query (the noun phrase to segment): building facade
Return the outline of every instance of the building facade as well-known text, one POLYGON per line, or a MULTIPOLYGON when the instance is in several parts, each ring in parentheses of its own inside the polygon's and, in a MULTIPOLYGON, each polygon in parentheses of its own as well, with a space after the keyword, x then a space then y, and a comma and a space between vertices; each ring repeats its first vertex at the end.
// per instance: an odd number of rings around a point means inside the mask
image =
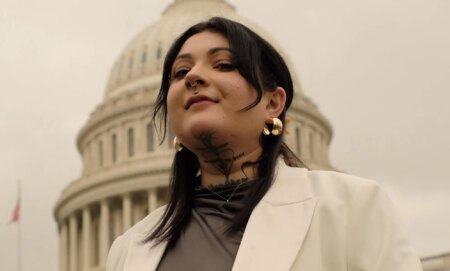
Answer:
MULTIPOLYGON (((165 140, 161 145, 150 119, 153 104, 159 88, 164 56, 172 42, 187 26, 215 15, 226 17, 242 22, 249 26, 273 44, 283 54, 294 76, 295 69, 288 57, 272 38, 256 25, 237 14, 235 8, 223 0, 175 0, 163 13, 160 19, 137 35, 120 54, 111 70, 103 100, 91 114, 89 119, 79 132, 77 139, 77 145, 83 161, 83 170, 81 176, 72 182, 64 189, 55 206, 54 213, 59 231, 59 271, 76 271, 104 270, 108 250, 114 239, 153 210, 165 203, 168 197, 167 189, 169 172, 174 152, 172 145, 173 133, 169 130, 165 140)), ((332 136, 332 128, 329 122, 319 111, 316 105, 303 93, 299 81, 294 77, 295 95, 288 117, 286 141, 293 151, 297 153, 311 169, 333 169, 329 159, 328 151, 332 136)))

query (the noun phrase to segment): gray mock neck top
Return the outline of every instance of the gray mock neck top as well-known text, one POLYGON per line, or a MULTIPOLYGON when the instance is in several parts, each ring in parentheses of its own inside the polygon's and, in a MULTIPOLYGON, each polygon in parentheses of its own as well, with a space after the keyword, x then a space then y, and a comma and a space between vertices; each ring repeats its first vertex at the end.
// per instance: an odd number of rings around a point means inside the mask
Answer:
POLYGON ((157 268, 158 271, 175 271, 179 270, 188 271, 231 271, 245 229, 243 228, 237 232, 231 233, 226 233, 225 231, 236 213, 242 209, 245 196, 254 181, 249 181, 240 185, 232 184, 228 184, 217 187, 211 188, 215 193, 204 187, 196 187, 194 194, 194 203, 190 220, 180 237, 176 242, 173 247, 167 247, 161 260, 157 268), (228 204, 225 199, 229 199, 228 204))

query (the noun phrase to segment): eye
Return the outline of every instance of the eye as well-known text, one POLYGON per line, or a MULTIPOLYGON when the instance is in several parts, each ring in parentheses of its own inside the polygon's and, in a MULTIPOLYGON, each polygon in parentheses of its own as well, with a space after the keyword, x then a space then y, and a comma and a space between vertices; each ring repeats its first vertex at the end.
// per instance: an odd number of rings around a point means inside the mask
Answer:
POLYGON ((222 71, 231 71, 235 69, 236 68, 235 65, 229 62, 221 62, 217 63, 214 67, 216 69, 222 71))
POLYGON ((190 70, 186 68, 183 68, 176 70, 173 75, 172 77, 176 79, 180 79, 184 78, 189 71, 190 70))

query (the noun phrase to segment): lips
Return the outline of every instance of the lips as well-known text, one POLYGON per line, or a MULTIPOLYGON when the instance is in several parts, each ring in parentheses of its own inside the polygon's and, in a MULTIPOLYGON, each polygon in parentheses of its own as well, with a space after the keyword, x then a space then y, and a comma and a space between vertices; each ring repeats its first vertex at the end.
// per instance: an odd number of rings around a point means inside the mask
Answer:
POLYGON ((186 109, 186 110, 190 108, 191 105, 199 102, 208 101, 216 103, 218 102, 208 96, 202 95, 196 95, 191 97, 187 100, 187 101, 184 108, 186 109))

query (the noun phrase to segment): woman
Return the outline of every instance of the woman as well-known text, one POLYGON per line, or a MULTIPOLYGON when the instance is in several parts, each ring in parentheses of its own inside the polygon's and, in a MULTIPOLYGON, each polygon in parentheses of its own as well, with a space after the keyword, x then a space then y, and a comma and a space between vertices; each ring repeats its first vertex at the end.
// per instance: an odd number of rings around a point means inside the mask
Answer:
POLYGON ((176 136, 174 143, 177 150, 174 160, 170 184, 170 199, 168 205, 153 212, 115 241, 108 257, 107 270, 242 270, 403 270, 408 271, 421 270, 420 263, 403 232, 399 221, 387 196, 374 182, 339 173, 307 170, 283 142, 283 122, 293 98, 293 86, 289 71, 283 59, 271 45, 245 26, 226 19, 216 17, 191 27, 174 42, 165 59, 161 89, 155 105, 154 120, 160 116, 160 127, 165 135, 167 117, 176 136))

